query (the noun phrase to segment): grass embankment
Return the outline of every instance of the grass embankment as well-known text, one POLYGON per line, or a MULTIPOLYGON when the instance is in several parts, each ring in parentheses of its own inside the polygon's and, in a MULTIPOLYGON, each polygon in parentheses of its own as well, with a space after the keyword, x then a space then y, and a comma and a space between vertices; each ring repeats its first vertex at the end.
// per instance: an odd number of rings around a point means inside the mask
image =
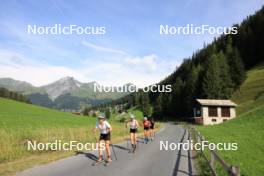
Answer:
MULTIPOLYGON (((222 142, 231 143, 238 143, 238 151, 219 151, 220 156, 229 163, 233 165, 239 166, 241 170, 241 175, 247 175, 254 176, 263 175, 264 171, 264 131, 263 127, 264 121, 264 67, 258 67, 249 71, 248 71, 246 80, 241 87, 239 91, 234 94, 232 99, 239 104, 237 111, 239 116, 235 119, 226 122, 222 124, 211 126, 199 126, 197 127, 204 137, 211 142, 218 143, 222 142)), ((225 175, 223 171, 218 166, 219 175, 225 175)))
POLYGON ((248 112, 253 110, 254 112, 255 108, 256 108, 264 106, 264 66, 260 66, 248 71, 246 80, 237 92, 235 92, 232 98, 239 106, 238 105, 237 111, 238 115, 240 115, 244 113, 248 113, 248 112))
MULTIPOLYGON (((53 142, 56 140, 61 140, 62 142, 77 141, 82 143, 91 142, 95 142, 95 134, 90 131, 94 128, 97 118, 94 117, 80 116, 41 107, 18 102, 11 100, 0 98, 0 175, 10 175, 29 167, 40 164, 46 163, 66 156, 73 155, 76 151, 37 151, 27 150, 27 140, 36 141, 39 143, 53 142)), ((124 139, 125 132, 124 123, 120 123, 119 121, 123 116, 127 116, 127 113, 120 116, 113 113, 110 122, 113 128, 112 137, 112 142, 117 142, 124 139)), ((142 119, 143 116, 141 112, 135 109, 128 110, 136 114, 137 118, 142 119)))

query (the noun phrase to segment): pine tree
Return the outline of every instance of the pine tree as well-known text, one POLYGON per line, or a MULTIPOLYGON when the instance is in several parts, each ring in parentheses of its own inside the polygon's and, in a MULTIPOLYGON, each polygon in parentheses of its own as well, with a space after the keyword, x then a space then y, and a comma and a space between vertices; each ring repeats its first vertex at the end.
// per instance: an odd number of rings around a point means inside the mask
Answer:
POLYGON ((233 60, 231 61, 234 61, 230 63, 230 66, 232 66, 231 73, 231 77, 236 86, 235 88, 237 88, 245 81, 246 77, 246 73, 245 69, 244 64, 237 48, 235 48, 233 54, 233 60))
POLYGON ((106 109, 105 114, 105 118, 108 119, 112 118, 111 117, 111 111, 109 107, 107 108, 106 109))
POLYGON ((87 107, 85 107, 83 111, 83 115, 86 116, 90 115, 89 114, 89 108, 87 107))
POLYGON ((160 94, 157 99, 154 105, 153 110, 152 116, 156 117, 154 118, 157 119, 162 119, 163 115, 162 102, 162 98, 161 94, 160 94))
POLYGON ((164 114, 164 115, 168 115, 171 114, 172 97, 172 94, 170 93, 162 93, 160 94, 162 101, 162 107, 164 114))
POLYGON ((242 84, 246 77, 246 74, 244 64, 242 59, 237 48, 236 47, 232 47, 232 38, 229 36, 228 35, 227 39, 225 52, 228 62, 230 70, 230 74, 232 82, 233 82, 233 88, 236 89, 242 84))
POLYGON ((5 97, 5 93, 6 89, 1 87, 0 88, 0 97, 5 97))
POLYGON ((225 99, 230 98, 232 91, 232 84, 230 75, 229 70, 229 66, 228 66, 226 58, 222 51, 221 51, 217 54, 212 56, 209 61, 208 66, 203 82, 202 86, 203 90, 203 95, 204 93, 205 98, 214 99, 225 99))
POLYGON ((145 117, 146 116, 150 116, 151 114, 151 106, 150 106, 148 93, 142 93, 141 96, 142 94, 141 99, 141 105, 142 111, 145 117))
POLYGON ((206 72, 204 78, 202 85, 202 89, 204 97, 210 99, 220 98, 219 91, 220 93, 220 68, 218 64, 218 60, 217 55, 216 56, 215 54, 211 56, 208 63, 208 67, 206 72))
POLYGON ((191 113, 192 111, 194 99, 197 97, 197 84, 199 76, 201 70, 201 66, 199 64, 196 68, 194 65, 191 71, 188 75, 187 80, 185 84, 185 88, 183 90, 185 97, 183 100, 184 105, 186 113, 191 113))
POLYGON ((234 48, 231 53, 227 53, 228 58, 229 58, 228 62, 230 67, 230 71, 231 81, 232 79, 234 89, 240 88, 239 87, 243 82, 246 78, 246 74, 243 62, 237 49, 238 48, 234 48))
POLYGON ((134 100, 135 106, 139 106, 140 104, 140 97, 139 93, 135 93, 134 96, 134 100))
POLYGON ((127 109, 128 109, 134 106, 134 100, 133 96, 129 96, 128 102, 127 105, 127 109))
POLYGON ((180 116, 184 114, 180 113, 183 111, 178 111, 178 109, 183 109, 183 106, 182 101, 184 97, 182 93, 184 84, 181 78, 178 77, 175 82, 172 86, 171 99, 169 107, 169 115, 180 116))
POLYGON ((217 98, 226 99, 230 98, 232 91, 233 85, 231 79, 230 73, 229 71, 230 69, 225 56, 223 52, 221 51, 217 54, 218 58, 218 61, 220 69, 220 88, 219 97, 217 98))

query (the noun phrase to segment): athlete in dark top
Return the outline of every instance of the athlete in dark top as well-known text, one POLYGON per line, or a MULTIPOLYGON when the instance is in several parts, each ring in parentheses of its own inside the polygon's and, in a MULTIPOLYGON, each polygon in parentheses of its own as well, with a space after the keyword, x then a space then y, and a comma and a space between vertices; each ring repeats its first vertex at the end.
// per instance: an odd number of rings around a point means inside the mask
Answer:
POLYGON ((155 132, 154 127, 155 129, 155 122, 153 118, 151 118, 150 121, 150 138, 152 142, 154 140, 155 132))
POLYGON ((148 117, 144 117, 143 123, 144 131, 144 135, 146 144, 147 144, 149 140, 149 136, 150 122, 147 118, 148 117))

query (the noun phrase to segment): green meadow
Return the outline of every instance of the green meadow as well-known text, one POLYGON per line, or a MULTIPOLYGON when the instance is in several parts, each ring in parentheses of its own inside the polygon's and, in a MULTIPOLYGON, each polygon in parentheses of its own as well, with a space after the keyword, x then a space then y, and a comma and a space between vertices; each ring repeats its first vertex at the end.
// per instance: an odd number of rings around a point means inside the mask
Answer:
MULTIPOLYGON (((0 175, 9 175, 23 169, 39 164, 41 164, 74 154, 75 151, 37 151, 27 150, 27 141, 36 141, 39 143, 53 142, 56 140, 61 140, 62 142, 77 141, 82 143, 91 142, 95 142, 95 135, 98 139, 98 134, 94 134, 92 131, 97 121, 97 117, 72 115, 73 114, 50 109, 28 104, 18 102, 11 100, 0 98, 0 175)), ((113 128, 112 137, 112 142, 117 142, 123 140, 127 137, 128 132, 120 121, 121 118, 127 118, 127 113, 121 116, 117 114, 111 114, 111 119, 109 120, 113 128)), ((134 108, 129 110, 129 112, 134 113, 139 120, 143 118, 142 112, 134 108)))
MULTIPOLYGON (((211 126, 199 126, 197 127, 204 137, 211 142, 217 143, 220 142, 228 142, 232 143, 236 142, 238 145, 238 151, 219 151, 220 156, 229 163, 233 165, 239 166, 241 170, 241 175, 256 176, 263 175, 264 171, 264 130, 263 126, 264 122, 264 67, 257 67, 249 71, 248 71, 246 80, 238 91, 234 94, 232 99, 239 105, 237 108, 238 117, 236 119, 228 121, 222 124, 211 126)), ((218 175, 226 175, 220 167, 217 167, 218 172, 221 173, 218 175)))

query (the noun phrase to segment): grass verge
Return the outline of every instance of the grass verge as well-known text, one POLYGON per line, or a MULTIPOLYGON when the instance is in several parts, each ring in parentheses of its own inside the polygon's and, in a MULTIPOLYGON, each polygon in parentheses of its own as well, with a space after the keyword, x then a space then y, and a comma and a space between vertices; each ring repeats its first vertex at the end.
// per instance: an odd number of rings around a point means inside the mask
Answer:
MULTIPOLYGON (((94 128, 97 119, 93 117, 83 116, 79 116, 46 108, 36 106, 18 102, 11 100, 0 98, 0 175, 6 176, 8 175, 12 175, 27 168, 57 160, 69 156, 74 155, 75 151, 65 152, 67 151, 27 151, 27 140, 36 141, 39 143, 54 142, 54 140, 61 140, 62 142, 77 141, 82 143, 95 142, 95 134, 90 130, 94 128)), ((129 132, 124 127, 124 123, 120 122, 120 117, 116 114, 112 114, 112 117, 109 121, 113 127, 112 138, 112 143, 120 142, 129 136, 124 134, 129 132)), ((130 112, 136 114, 138 120, 144 116, 137 110, 131 109, 130 112)), ((160 129, 160 124, 157 124, 157 129, 160 129)), ((138 132, 141 133, 142 129, 138 132)))

